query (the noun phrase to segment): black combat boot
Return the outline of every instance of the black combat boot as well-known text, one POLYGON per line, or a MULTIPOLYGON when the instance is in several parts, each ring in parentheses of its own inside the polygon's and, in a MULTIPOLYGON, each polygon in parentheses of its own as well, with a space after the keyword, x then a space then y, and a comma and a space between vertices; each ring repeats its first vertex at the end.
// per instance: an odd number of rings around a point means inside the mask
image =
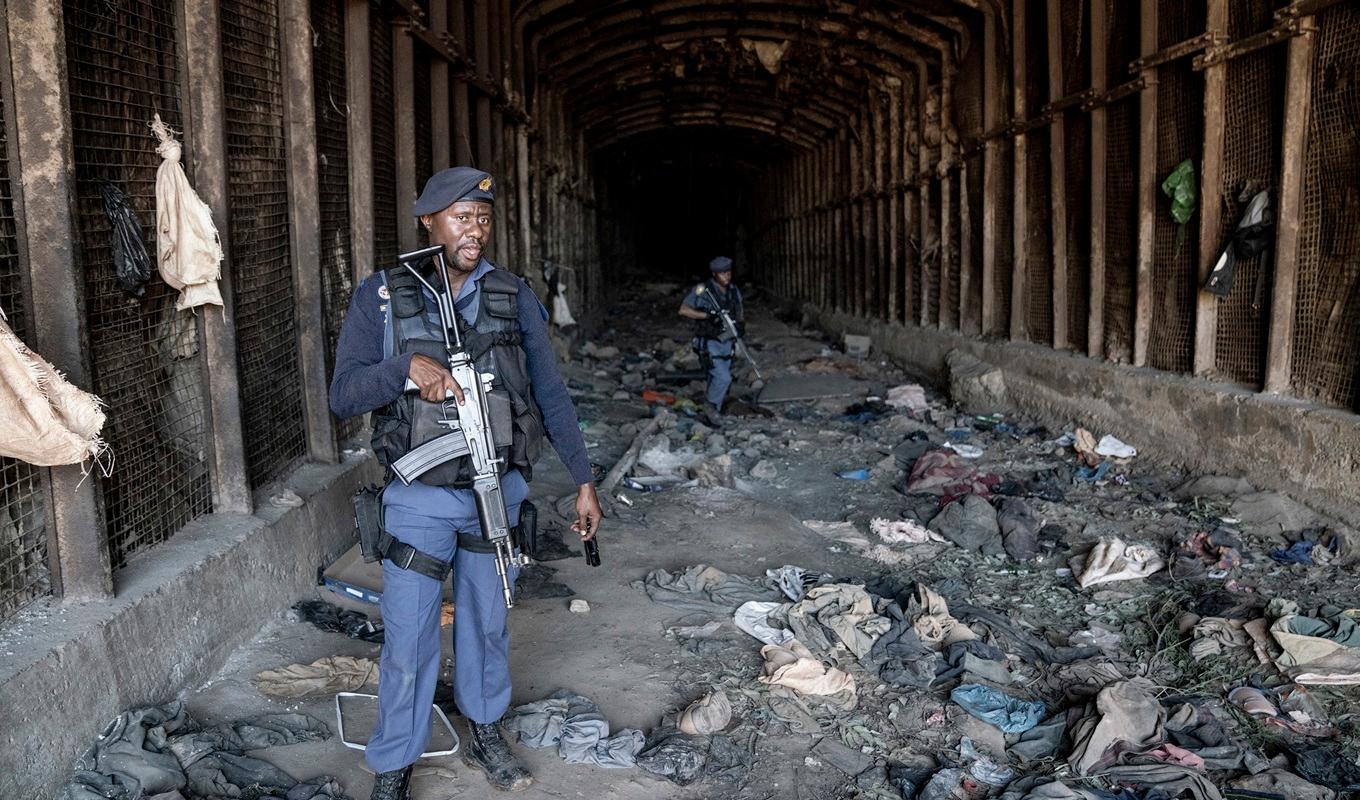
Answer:
POLYGON ((376 775, 373 789, 370 800, 410 800, 410 783, 413 767, 408 765, 402 769, 380 773, 376 775))
POLYGON ((526 789, 533 784, 533 777, 517 760, 495 723, 479 724, 470 721, 471 735, 463 754, 463 762, 480 769, 485 773, 489 782, 494 788, 505 791, 517 791, 526 789))

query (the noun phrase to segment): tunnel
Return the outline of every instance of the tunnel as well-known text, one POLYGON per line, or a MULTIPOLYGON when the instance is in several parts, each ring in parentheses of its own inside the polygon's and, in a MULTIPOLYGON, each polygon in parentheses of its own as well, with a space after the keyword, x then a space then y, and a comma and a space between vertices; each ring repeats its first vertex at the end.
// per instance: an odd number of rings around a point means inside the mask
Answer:
MULTIPOLYGON (((543 306, 555 353, 566 364, 641 318, 660 327, 715 257, 726 256, 758 312, 838 358, 860 340, 881 369, 899 369, 981 414, 1026 414, 1056 430, 1080 419, 1139 444, 1161 464, 1240 476, 1360 524, 1354 493, 1360 436, 1360 6, 1341 0, 74 0, 9 0, 0 17, 0 308, 14 339, 103 404, 108 462, 48 465, 0 455, 0 634, 37 636, 49 610, 83 605, 98 623, 52 623, 50 637, 70 650, 16 647, 0 663, 0 709, 72 693, 41 756, 0 751, 0 797, 42 796, 120 702, 150 701, 202 680, 349 545, 351 492, 380 478, 365 417, 337 418, 326 404, 340 335, 358 285, 426 241, 410 210, 432 174, 460 164, 490 171, 497 186, 491 260, 524 280, 543 306), (148 126, 158 115, 182 145, 181 167, 216 228, 222 306, 188 310, 156 267, 132 290, 124 285, 129 225, 154 262, 168 236, 155 196, 166 160, 148 126), (95 664, 117 650, 138 660, 106 693, 62 664, 95 664), (191 610, 205 585, 221 603, 215 619, 191 610), (161 653, 148 644, 166 635, 185 643, 181 654, 161 653), (109 186, 126 198, 125 212, 109 206, 109 186)), ((674 337, 643 331, 614 357, 631 365, 651 358, 674 337)))

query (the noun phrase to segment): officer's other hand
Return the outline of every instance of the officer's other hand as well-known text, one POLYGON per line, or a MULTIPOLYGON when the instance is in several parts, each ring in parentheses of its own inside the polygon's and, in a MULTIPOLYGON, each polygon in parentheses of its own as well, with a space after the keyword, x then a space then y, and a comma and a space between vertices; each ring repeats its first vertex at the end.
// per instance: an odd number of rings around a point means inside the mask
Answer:
POLYGON ((598 531, 603 515, 594 484, 589 483, 579 486, 575 507, 577 515, 577 520, 571 524, 571 529, 579 534, 583 542, 592 539, 598 531))
POLYGON ((453 378, 446 366, 423 354, 417 353, 411 359, 407 376, 419 387, 420 397, 428 402, 441 403, 446 400, 448 391, 452 392, 459 406, 465 402, 462 389, 453 378))

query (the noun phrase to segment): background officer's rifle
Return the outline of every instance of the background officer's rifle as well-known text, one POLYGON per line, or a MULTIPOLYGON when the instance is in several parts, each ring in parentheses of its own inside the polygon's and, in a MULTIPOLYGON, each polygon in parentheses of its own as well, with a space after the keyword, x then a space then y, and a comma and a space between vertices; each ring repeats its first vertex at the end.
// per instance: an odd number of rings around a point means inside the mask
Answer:
POLYGON ((697 296, 706 300, 714 313, 718 314, 725 330, 733 338, 735 351, 749 362, 757 378, 763 380, 762 376, 754 359, 742 338, 739 334, 735 323, 728 311, 718 303, 704 285, 696 286, 695 292, 697 296))

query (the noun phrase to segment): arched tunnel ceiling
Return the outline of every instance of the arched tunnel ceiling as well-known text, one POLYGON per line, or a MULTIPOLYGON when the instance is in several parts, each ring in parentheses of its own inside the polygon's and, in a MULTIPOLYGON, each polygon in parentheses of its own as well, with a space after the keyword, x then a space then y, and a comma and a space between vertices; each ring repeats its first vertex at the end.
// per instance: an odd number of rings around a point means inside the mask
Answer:
POLYGON ((658 129, 691 126, 743 129, 807 149, 838 129, 862 107, 867 89, 895 78, 935 84, 948 77, 972 42, 983 16, 1003 19, 998 0, 930 0, 835 2, 824 0, 658 0, 649 3, 618 0, 526 0, 515 7, 515 30, 521 62, 515 65, 531 90, 548 84, 560 91, 566 111, 591 146, 604 146, 658 129))

